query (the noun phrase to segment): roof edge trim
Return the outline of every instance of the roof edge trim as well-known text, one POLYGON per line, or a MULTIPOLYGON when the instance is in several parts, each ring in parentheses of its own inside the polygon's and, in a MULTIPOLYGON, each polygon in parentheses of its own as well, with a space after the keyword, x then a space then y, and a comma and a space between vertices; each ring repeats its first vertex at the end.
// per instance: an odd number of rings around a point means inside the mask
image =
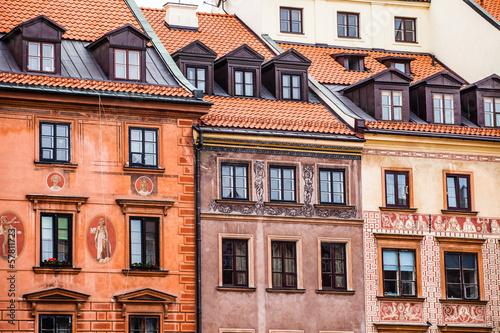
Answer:
POLYGON ((500 31, 500 22, 496 19, 482 7, 473 0, 462 0, 467 4, 475 11, 487 21, 500 31))

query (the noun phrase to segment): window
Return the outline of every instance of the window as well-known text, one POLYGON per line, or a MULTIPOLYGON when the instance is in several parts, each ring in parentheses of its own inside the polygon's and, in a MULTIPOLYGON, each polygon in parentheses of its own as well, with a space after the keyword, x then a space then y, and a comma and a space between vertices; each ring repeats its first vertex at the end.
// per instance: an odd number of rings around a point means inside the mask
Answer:
POLYGON ((55 72, 55 45, 50 43, 32 42, 28 42, 28 71, 55 72))
POLYGON ((407 69, 406 71, 406 67, 407 67, 405 63, 395 62, 394 65, 395 69, 402 71, 404 73, 408 73, 407 69))
POLYGON ((484 110, 485 122, 485 126, 490 127, 500 127, 500 98, 496 98, 486 97, 484 99, 484 110))
POLYGON ((386 90, 381 90, 382 114, 382 120, 387 120, 402 121, 402 91, 386 90))
POLYGON ((231 199, 248 200, 248 165, 240 164, 235 164, 223 163, 221 168, 222 170, 222 198, 227 199, 231 199))
POLYGON ((460 253, 444 252, 445 261, 446 295, 446 299, 479 299, 478 261, 477 254, 473 253, 460 253))
POLYGON ((40 333, 72 333, 72 316, 68 315, 39 315, 40 333))
POLYGON ((294 202, 296 201, 295 192, 295 167, 281 166, 270 166, 270 201, 277 201, 294 202))
POLYGON ((446 174, 447 205, 448 209, 455 210, 471 211, 470 196, 470 175, 450 174, 446 174))
POLYGON ((159 269, 159 221, 155 218, 130 218, 130 262, 132 267, 138 268, 143 267, 153 269, 159 269))
POLYGON ((412 43, 416 42, 416 20, 413 18, 409 18, 395 17, 395 40, 398 42, 412 42, 412 43))
POLYGON ((337 15, 337 25, 338 37, 355 38, 359 38, 359 15, 354 13, 343 13, 339 12, 337 15))
POLYGON ((302 9, 285 8, 281 7, 280 10, 280 31, 290 33, 302 33, 302 9))
POLYGON ((301 76, 299 75, 295 75, 283 74, 282 77, 282 98, 286 100, 301 100, 301 76))
POLYGON ((198 89, 203 91, 203 93, 206 93, 206 68, 202 67, 193 67, 187 66, 186 68, 188 81, 192 84, 198 89))
POLYGON ((382 250, 383 255, 382 259, 383 263, 383 292, 384 296, 417 296, 416 275, 415 254, 415 250, 385 249, 382 250))
POLYGON ((247 287, 249 282, 248 271, 248 240, 244 239, 222 239, 222 278, 224 286, 238 286, 247 287))
POLYGON ((271 243, 272 259, 272 288, 288 288, 292 289, 297 288, 297 272, 296 249, 296 242, 284 241, 272 241, 271 243))
POLYGON ((115 71, 115 79, 137 80, 141 79, 140 63, 141 63, 140 51, 123 50, 117 49, 114 51, 115 71))
POLYGON ((345 195, 345 181, 344 170, 328 169, 319 169, 320 193, 320 203, 325 204, 337 204, 344 205, 346 204, 345 195))
POLYGON ((408 208, 410 207, 409 192, 409 172, 401 171, 385 171, 385 195, 386 203, 385 203, 387 207, 395 207, 408 208))
POLYGON ((129 145, 130 149, 129 156, 130 165, 137 167, 158 167, 158 146, 157 141, 158 133, 158 129, 134 128, 129 128, 129 145))
POLYGON ((239 96, 254 97, 254 88, 253 71, 245 71, 235 70, 235 95, 239 96))
POLYGON ((70 267, 72 260, 72 216, 65 214, 43 214, 41 217, 41 265, 48 265, 60 263, 62 265, 66 264, 70 267))
POLYGON ((40 122, 39 126, 40 128, 40 161, 49 162, 66 163, 70 163, 70 124, 58 123, 52 123, 40 122))
POLYGON ((454 95, 452 94, 432 93, 433 104, 434 123, 454 124, 454 95))
POLYGON ((130 316, 129 318, 130 324, 130 328, 129 333, 159 333, 159 316, 130 316))
POLYGON ((346 243, 321 243, 321 271, 322 275, 321 280, 323 289, 338 289, 345 290, 347 289, 346 268, 346 243))

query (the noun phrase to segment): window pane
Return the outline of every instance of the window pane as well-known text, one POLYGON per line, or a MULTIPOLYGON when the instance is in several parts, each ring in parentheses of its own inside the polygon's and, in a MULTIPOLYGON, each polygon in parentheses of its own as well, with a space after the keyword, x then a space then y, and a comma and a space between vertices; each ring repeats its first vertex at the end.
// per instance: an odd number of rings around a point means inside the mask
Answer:
POLYGON ((252 96, 254 95, 253 90, 253 84, 245 84, 245 96, 252 96))
POLYGON ((345 26, 339 25, 337 29, 338 35, 338 37, 346 37, 347 35, 347 27, 345 26))
POLYGON ((412 251, 400 251, 400 270, 403 271, 414 271, 415 264, 414 259, 414 252, 412 251))
POLYGON ((29 70, 33 70, 36 71, 40 70, 40 62, 39 58, 33 57, 29 57, 28 68, 29 70))
POLYGON ((460 177, 459 180, 459 188, 460 204, 460 208, 468 208, 468 178, 460 177))
POLYGON ((462 255, 462 260, 463 268, 466 269, 477 269, 476 260, 477 262, 477 255, 475 254, 466 254, 462 255))
POLYGON ((118 78, 122 79, 126 79, 126 65, 115 64, 115 77, 118 78))
POLYGON ((115 64, 120 64, 125 65, 126 63, 126 51, 122 50, 115 50, 115 64))
POLYGON ((135 51, 129 51, 129 65, 132 65, 139 66, 140 58, 140 53, 135 51))
POLYGON ((389 205, 394 205, 396 204, 395 191, 395 178, 394 174, 390 174, 386 173, 386 204, 389 205))
POLYGON ((383 270, 386 271, 397 271, 398 269, 398 264, 397 251, 393 250, 384 250, 383 253, 383 270))
POLYGON ((28 43, 29 56, 38 57, 40 56, 40 45, 39 43, 35 43, 29 42, 31 43, 28 43))
POLYGON ((406 72, 406 68, 405 64, 401 63, 395 63, 394 65, 396 69, 397 69, 403 72, 406 72))
POLYGON ((243 72, 241 71, 235 71, 235 82, 238 83, 243 83, 243 72))
POLYGON ((193 82, 190 83, 196 84, 195 83, 195 79, 196 71, 195 73, 196 69, 194 68, 188 67, 187 70, 187 79, 193 82))
POLYGON ((292 16, 292 18, 291 16, 292 21, 300 21, 301 19, 301 11, 297 10, 292 10, 291 12, 292 16))
POLYGON ((445 254, 445 268, 448 269, 456 269, 460 268, 459 254, 447 254, 449 253, 445 254))
POLYGON ((138 66, 129 66, 129 79, 132 80, 139 80, 140 78, 140 67, 138 66))
POLYGON ((130 223, 131 231, 131 242, 130 240, 131 246, 131 263, 138 263, 142 262, 141 231, 141 220, 136 220, 132 219, 130 223))
POLYGON ((53 257, 53 216, 42 216, 41 219, 42 248, 42 261, 47 260, 53 257))
POLYGON ((157 132, 155 131, 146 130, 144 131, 145 141, 148 142, 156 142, 156 136, 157 132))
POLYGON ((282 76, 283 86, 289 87, 290 85, 290 75, 284 75, 282 76))
POLYGON ((43 71, 49 72, 53 72, 54 70, 54 59, 52 58, 44 58, 43 61, 43 71))
POLYGON ((290 18, 290 14, 289 10, 283 9, 281 9, 280 12, 280 18, 283 20, 289 20, 290 18))

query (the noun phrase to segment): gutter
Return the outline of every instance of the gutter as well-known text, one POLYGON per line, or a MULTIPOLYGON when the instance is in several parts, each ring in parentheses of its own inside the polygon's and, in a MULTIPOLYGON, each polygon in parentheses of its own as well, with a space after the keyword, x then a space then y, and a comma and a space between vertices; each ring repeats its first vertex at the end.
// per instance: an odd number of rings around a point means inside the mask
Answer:
POLYGON ((193 131, 197 131, 199 134, 199 142, 197 143, 193 139, 193 144, 195 163, 195 305, 196 333, 202 333, 201 316, 202 307, 201 309, 201 201, 200 164, 200 152, 203 145, 203 129, 199 128, 197 129, 193 127, 193 131))
POLYGON ((173 76, 181 86, 192 92, 195 97, 199 99, 203 99, 203 91, 198 89, 187 80, 182 73, 157 35, 134 0, 124 0, 142 28, 151 39, 153 46, 173 76))

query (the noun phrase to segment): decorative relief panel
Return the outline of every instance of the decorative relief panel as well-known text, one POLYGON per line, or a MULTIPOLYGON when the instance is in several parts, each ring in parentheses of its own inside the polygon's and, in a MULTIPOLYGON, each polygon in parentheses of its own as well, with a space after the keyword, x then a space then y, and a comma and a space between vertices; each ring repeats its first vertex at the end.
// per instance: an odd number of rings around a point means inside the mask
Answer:
POLYGON ((382 225, 383 230, 384 229, 409 230, 417 231, 415 230, 426 231, 429 227, 428 216, 419 214, 411 214, 389 213, 381 213, 382 225))
POLYGON ((422 303, 414 302, 380 302, 380 319, 383 321, 393 321, 420 322, 423 320, 423 308, 422 303))
POLYGON ((491 220, 486 218, 466 217, 444 216, 439 215, 432 218, 432 230, 440 232, 453 232, 476 233, 484 233, 482 234, 494 233, 498 234, 500 232, 500 228, 497 220, 491 220))
POLYGON ((486 309, 485 305, 463 304, 443 304, 443 309, 444 323, 457 323, 480 324, 486 324, 486 309))

